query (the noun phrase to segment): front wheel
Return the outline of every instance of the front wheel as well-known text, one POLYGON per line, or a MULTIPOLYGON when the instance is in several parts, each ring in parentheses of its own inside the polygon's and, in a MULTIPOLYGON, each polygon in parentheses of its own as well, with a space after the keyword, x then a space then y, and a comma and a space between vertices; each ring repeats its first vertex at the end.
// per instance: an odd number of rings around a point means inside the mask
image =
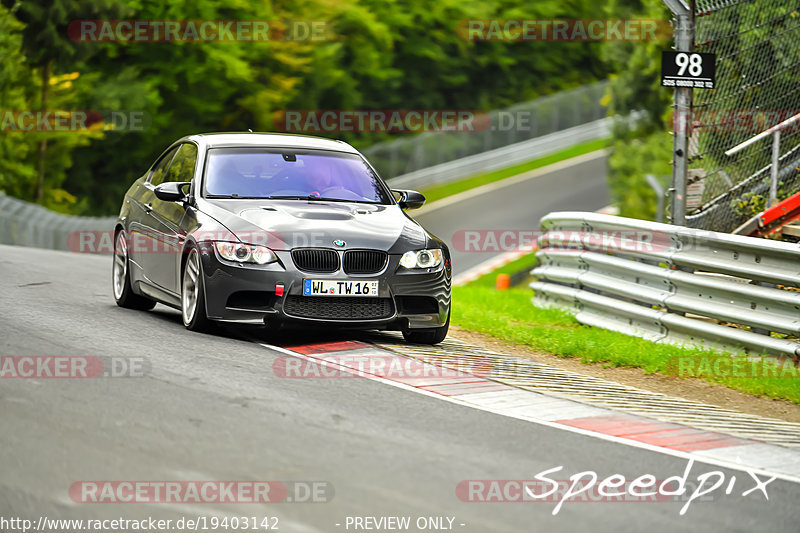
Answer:
POLYGON ((450 313, 448 312, 447 320, 443 326, 434 328, 411 329, 405 330, 402 333, 406 342, 418 344, 432 344, 430 345, 441 343, 446 337, 448 332, 450 319, 450 313))
POLYGON ((210 329, 211 323, 206 314, 205 303, 205 295, 202 271, 199 254, 196 248, 191 248, 184 269, 182 280, 181 306, 183 322, 187 329, 194 331, 206 331, 210 329))
POLYGON ((155 306, 156 302, 146 297, 135 294, 132 289, 130 281, 129 270, 128 247, 124 231, 119 231, 115 237, 114 246, 114 256, 112 270, 112 284, 114 297, 117 305, 124 308, 140 310, 150 310, 155 306))

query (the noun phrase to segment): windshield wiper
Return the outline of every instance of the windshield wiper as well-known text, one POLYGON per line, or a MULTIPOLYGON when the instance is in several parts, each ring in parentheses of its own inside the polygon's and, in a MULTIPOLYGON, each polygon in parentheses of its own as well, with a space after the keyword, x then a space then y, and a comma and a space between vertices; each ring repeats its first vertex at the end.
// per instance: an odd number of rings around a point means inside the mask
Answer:
POLYGON ((296 200, 319 201, 344 202, 360 202, 355 200, 349 200, 337 198, 323 197, 317 196, 315 195, 301 196, 268 196, 263 199, 290 200, 296 200))
POLYGON ((325 197, 321 197, 314 195, 309 195, 305 196, 299 195, 275 196, 240 196, 236 194, 226 195, 214 195, 208 194, 205 198, 214 199, 246 199, 269 200, 294 200, 317 201, 322 201, 348 203, 358 203, 376 205, 381 203, 377 202, 362 200, 355 200, 325 197))
POLYGON ((326 200, 318 196, 312 195, 303 196, 299 195, 289 195, 285 196, 268 196, 264 199, 276 199, 297 200, 326 200))
POLYGON ((234 193, 230 195, 219 195, 207 194, 204 198, 213 199, 263 199, 266 197, 258 196, 240 196, 234 193))

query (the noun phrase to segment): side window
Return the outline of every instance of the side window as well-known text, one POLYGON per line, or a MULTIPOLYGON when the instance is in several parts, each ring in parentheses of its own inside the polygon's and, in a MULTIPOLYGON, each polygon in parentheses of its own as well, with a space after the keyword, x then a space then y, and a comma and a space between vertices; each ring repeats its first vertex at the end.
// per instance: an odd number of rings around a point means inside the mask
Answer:
POLYGON ((181 145, 168 170, 164 182, 189 182, 193 180, 195 167, 197 159, 197 148, 194 144, 186 143, 181 145))
POLYGON ((150 176, 149 183, 155 186, 161 184, 164 180, 164 176, 168 166, 177 150, 177 147, 169 151, 155 166, 150 176))

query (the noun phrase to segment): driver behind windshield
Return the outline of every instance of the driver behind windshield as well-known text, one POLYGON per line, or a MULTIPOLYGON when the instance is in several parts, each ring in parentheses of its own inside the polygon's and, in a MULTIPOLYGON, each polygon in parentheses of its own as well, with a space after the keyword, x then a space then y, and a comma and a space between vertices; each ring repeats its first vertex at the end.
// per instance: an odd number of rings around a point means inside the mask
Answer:
POLYGON ((212 149, 207 172, 206 192, 211 197, 256 198, 292 198, 301 199, 312 197, 343 201, 378 203, 389 203, 386 193, 371 169, 360 157, 348 154, 298 154, 290 158, 278 153, 248 153, 212 149))

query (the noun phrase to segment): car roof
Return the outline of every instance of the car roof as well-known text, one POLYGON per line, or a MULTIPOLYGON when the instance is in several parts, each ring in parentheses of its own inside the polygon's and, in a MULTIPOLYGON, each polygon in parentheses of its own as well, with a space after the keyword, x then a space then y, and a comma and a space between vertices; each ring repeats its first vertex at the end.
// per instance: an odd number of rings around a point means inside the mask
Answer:
POLYGON ((352 153, 359 153, 356 149, 342 141, 304 135, 280 133, 224 132, 208 133, 193 135, 185 137, 179 141, 193 141, 208 148, 221 147, 257 147, 310 149, 329 150, 352 153))

